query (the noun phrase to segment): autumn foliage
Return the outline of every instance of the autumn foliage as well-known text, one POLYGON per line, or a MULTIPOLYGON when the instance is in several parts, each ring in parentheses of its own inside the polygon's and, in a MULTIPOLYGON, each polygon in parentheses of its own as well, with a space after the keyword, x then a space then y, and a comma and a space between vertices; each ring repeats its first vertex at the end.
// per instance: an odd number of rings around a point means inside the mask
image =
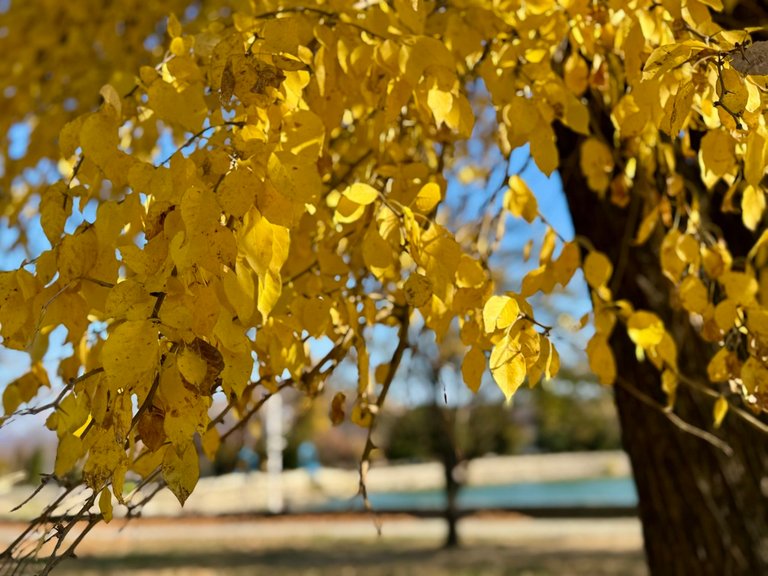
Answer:
POLYGON ((35 233, 27 212, 35 210, 48 245, 17 268, 0 273, 0 332, 3 346, 29 353, 32 369, 2 392, 5 418, 48 409, 47 425, 60 438, 53 477, 61 479, 77 467, 106 519, 112 516, 112 499, 126 503, 125 479, 162 479, 183 504, 198 479, 198 446, 210 459, 225 436, 253 415, 269 395, 289 386, 327 403, 334 423, 346 418, 372 428, 409 342, 408 324, 419 320, 441 340, 456 325, 466 352, 461 371, 467 386, 476 392, 487 369, 505 395, 556 375, 559 362, 550 327, 539 321, 528 299, 562 289, 580 269, 591 291, 594 312, 581 320, 595 328, 587 349, 590 367, 606 386, 618 380, 611 339, 618 330, 628 334, 640 358, 656 367, 671 412, 679 386, 696 384, 678 368, 678 342, 657 313, 614 296, 613 278, 622 266, 581 237, 569 242, 551 226, 542 240, 536 268, 524 277, 520 292, 501 292, 488 265, 509 216, 531 222, 541 217, 536 196, 520 174, 509 174, 501 192, 487 199, 479 224, 453 228, 448 179, 483 180, 489 171, 472 165, 468 147, 484 97, 492 108, 493 128, 487 142, 509 158, 513 150, 528 145, 533 162, 547 175, 563 167, 556 136, 562 129, 578 135, 577 168, 598 200, 637 211, 625 245, 658 245, 657 262, 700 338, 713 345, 706 386, 717 427, 729 411, 756 424, 768 405, 768 232, 764 232, 767 154, 765 44, 749 44, 750 30, 724 30, 711 16, 724 8, 720 0, 593 2, 585 0, 329 2, 201 2, 185 15, 186 2, 62 3, 47 12, 14 1, 3 15, 7 58, 0 65, 0 133, 23 121, 31 130, 27 154, 13 159, 5 137, 0 209, 6 225, 19 229, 21 246, 35 233), (738 215, 755 240, 746 257, 733 257, 726 238, 698 212, 718 186, 725 189, 720 210, 738 215), (48 405, 33 402, 51 380, 42 364, 51 330, 64 325, 74 353, 57 368, 64 387, 48 405), (345 357, 357 362, 359 386, 354 398, 322 396, 326 379, 345 357), (371 367, 368 348, 373 326, 386 326, 399 341, 391 360, 371 367), (682 168, 698 170, 704 189, 689 187, 682 168), (314 341, 327 341, 331 351, 319 360, 309 352, 314 341), (600 125, 594 110, 603 110, 611 125, 600 125))

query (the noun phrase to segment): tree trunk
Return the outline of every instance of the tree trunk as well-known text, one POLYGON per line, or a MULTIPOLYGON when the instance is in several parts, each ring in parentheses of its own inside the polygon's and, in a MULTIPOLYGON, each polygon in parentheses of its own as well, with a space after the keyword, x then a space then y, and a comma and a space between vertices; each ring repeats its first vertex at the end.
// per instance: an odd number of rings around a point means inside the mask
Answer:
MULTIPOLYGON (((732 449, 731 455, 701 437, 699 431, 677 425, 659 406, 666 404, 658 372, 649 362, 637 362, 634 343, 617 327, 611 341, 620 379, 615 388, 615 400, 621 424, 623 445, 630 458, 637 487, 647 561, 651 574, 663 576, 768 574, 768 453, 765 433, 729 413, 716 435, 732 449)), ((558 131, 558 147, 563 161, 561 177, 577 235, 583 236, 611 258, 618 279, 613 287, 615 299, 628 299, 636 309, 652 310, 662 318, 677 343, 679 369, 686 375, 708 385, 705 369, 713 349, 696 334, 687 317, 670 304, 674 288, 661 273, 656 241, 639 247, 631 247, 638 220, 639 205, 618 208, 589 190, 578 168, 578 137, 565 129, 558 131)), ((712 434, 712 398, 680 385, 674 412, 687 424, 712 434)), ((721 225, 730 246, 743 240, 732 235, 721 225)))
POLYGON ((459 518, 458 501, 458 495, 460 487, 454 476, 455 466, 455 457, 450 461, 443 458, 443 466, 445 474, 446 498, 445 518, 447 523, 448 530, 444 546, 446 548, 457 548, 459 545, 459 540, 457 527, 459 518))
POLYGON ((460 462, 455 435, 455 413, 440 408, 436 393, 433 397, 432 412, 432 429, 431 434, 434 450, 439 456, 443 469, 445 484, 446 505, 444 511, 444 517, 446 521, 448 530, 444 546, 446 548, 456 548, 460 545, 457 526, 459 520, 458 497, 461 486, 456 477, 456 470, 460 462))

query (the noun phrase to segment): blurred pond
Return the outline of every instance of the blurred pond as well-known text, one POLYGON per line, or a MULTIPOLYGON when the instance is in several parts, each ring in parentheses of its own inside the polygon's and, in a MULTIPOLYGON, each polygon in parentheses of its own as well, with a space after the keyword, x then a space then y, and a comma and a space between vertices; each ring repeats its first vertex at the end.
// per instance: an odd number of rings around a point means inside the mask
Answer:
MULTIPOLYGON (((634 484, 631 478, 601 478, 594 479, 537 483, 521 483, 501 485, 469 486, 462 489, 459 495, 459 508, 466 510, 476 510, 500 508, 515 509, 538 508, 615 507, 631 507, 637 505, 637 496, 634 484)), ((435 511, 445 508, 446 498, 443 490, 426 490, 428 491, 371 493, 370 500, 374 509, 383 512, 398 510, 435 511)), ((359 497, 351 500, 331 500, 319 506, 313 507, 311 511, 343 511, 364 509, 359 497)))

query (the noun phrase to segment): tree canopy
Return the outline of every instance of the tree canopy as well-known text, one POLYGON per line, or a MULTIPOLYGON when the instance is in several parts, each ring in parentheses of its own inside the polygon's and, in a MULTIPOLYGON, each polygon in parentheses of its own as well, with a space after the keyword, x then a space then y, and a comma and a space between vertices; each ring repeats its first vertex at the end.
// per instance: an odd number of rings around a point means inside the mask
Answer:
MULTIPOLYGON (((0 333, 3 347, 28 352, 31 369, 3 390, 4 421, 45 410, 59 443, 52 479, 64 479, 77 466, 90 492, 82 510, 98 503, 104 520, 112 517, 112 498, 131 507, 124 488, 126 476, 146 482, 161 477, 183 505, 198 480, 198 447, 211 458, 223 437, 252 417, 268 397, 289 386, 316 397, 340 361, 352 359, 358 367, 356 396, 328 398, 330 418, 372 428, 409 342, 409 324, 422 323, 439 341, 455 326, 466 349, 461 370, 467 386, 476 392, 486 369, 506 396, 558 373, 559 357, 550 337, 557 329, 540 321, 529 299, 567 286, 579 268, 590 288, 594 311, 580 322, 595 329, 587 348, 590 366, 604 385, 632 381, 615 359, 614 339, 626 334, 638 359, 657 371, 666 413, 674 418, 678 391, 687 386, 709 398, 710 425, 735 417, 765 431, 760 414, 768 410, 768 233, 765 229, 768 43, 750 40, 756 29, 728 27, 739 3, 726 0, 458 0, 320 1, 18 2, 0 3, 0 42, 7 56, 0 64, 2 175, 0 179, 0 214, 29 256, 17 269, 0 272, 0 333), (611 254, 581 234, 569 241, 547 222, 535 269, 524 276, 520 292, 500 291, 491 264, 509 216, 531 222, 542 218, 536 196, 520 173, 508 172, 501 187, 482 186, 490 171, 468 145, 477 139, 509 161, 513 150, 526 146, 541 172, 579 174, 596 203, 629 215, 611 254), (681 369, 677 358, 684 343, 664 313, 619 294, 631 249, 644 247, 645 267, 662 271, 664 287, 635 279, 648 298, 678 311, 707 348, 705 381, 681 369), (63 386, 50 403, 33 402, 52 379, 42 364, 51 331, 64 325, 73 353, 57 367, 63 386), (446 193, 450 181, 480 182, 478 222, 452 227, 457 204, 446 193), (390 360, 372 367, 368 348, 377 325, 398 340, 390 360), (12 134, 24 129, 29 141, 21 154, 12 134), (331 350, 319 359, 310 350, 320 340, 331 350), (211 410, 216 397, 224 398, 224 409, 211 410)), ((369 434, 362 471, 375 448, 369 434)), ((702 439, 722 444, 712 433, 696 428, 702 439)), ((594 227, 611 225, 595 211, 594 227)), ((60 553, 69 529, 59 528, 60 553)))

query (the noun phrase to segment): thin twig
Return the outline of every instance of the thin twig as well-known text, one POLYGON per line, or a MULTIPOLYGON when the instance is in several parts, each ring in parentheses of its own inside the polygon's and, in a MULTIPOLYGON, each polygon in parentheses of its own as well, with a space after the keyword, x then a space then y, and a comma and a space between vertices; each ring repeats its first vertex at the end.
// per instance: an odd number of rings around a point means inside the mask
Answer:
POLYGON ((156 166, 161 166, 167 164, 175 155, 195 142, 199 138, 203 136, 208 130, 218 130, 227 126, 232 126, 241 127, 245 126, 245 122, 241 121, 227 121, 220 124, 205 127, 188 138, 186 142, 176 149, 167 157, 156 166))
POLYGON ((62 389, 55 399, 43 405, 32 407, 19 411, 14 414, 16 416, 24 416, 37 414, 57 407, 63 399, 67 392, 69 392, 76 384, 85 380, 104 371, 103 367, 98 367, 87 372, 78 377, 70 379, 69 381, 62 389))
MULTIPOLYGON (((745 410, 729 402, 727 411, 732 412, 762 432, 768 434, 768 424, 767 424, 745 410)), ((675 370, 678 381, 687 386, 693 390, 715 399, 721 398, 721 394, 701 384, 693 379, 686 376, 675 370)))
POLYGON ((359 493, 362 497, 365 509, 370 513, 374 513, 374 521, 377 532, 381 536, 381 521, 375 514, 369 498, 366 483, 366 479, 371 463, 371 454, 375 446, 372 437, 377 419, 382 409, 387 395, 408 345, 409 309, 405 307, 402 312, 398 339, 398 344, 391 358, 388 371, 375 405, 377 409, 375 413, 371 413, 371 421, 369 426, 365 445, 359 465, 359 493))
POLYGON ((733 450, 729 445, 713 434, 701 429, 686 422, 679 416, 665 407, 658 403, 635 387, 622 377, 618 377, 616 381, 623 388, 633 396, 645 404, 658 411, 683 431, 701 439, 722 451, 725 455, 729 457, 733 455, 733 450))
POLYGON ((265 393, 259 401, 239 419, 237 423, 219 437, 222 442, 237 430, 243 427, 260 409, 270 398, 284 389, 293 385, 294 383, 293 379, 288 379, 278 384, 276 392, 265 393))

